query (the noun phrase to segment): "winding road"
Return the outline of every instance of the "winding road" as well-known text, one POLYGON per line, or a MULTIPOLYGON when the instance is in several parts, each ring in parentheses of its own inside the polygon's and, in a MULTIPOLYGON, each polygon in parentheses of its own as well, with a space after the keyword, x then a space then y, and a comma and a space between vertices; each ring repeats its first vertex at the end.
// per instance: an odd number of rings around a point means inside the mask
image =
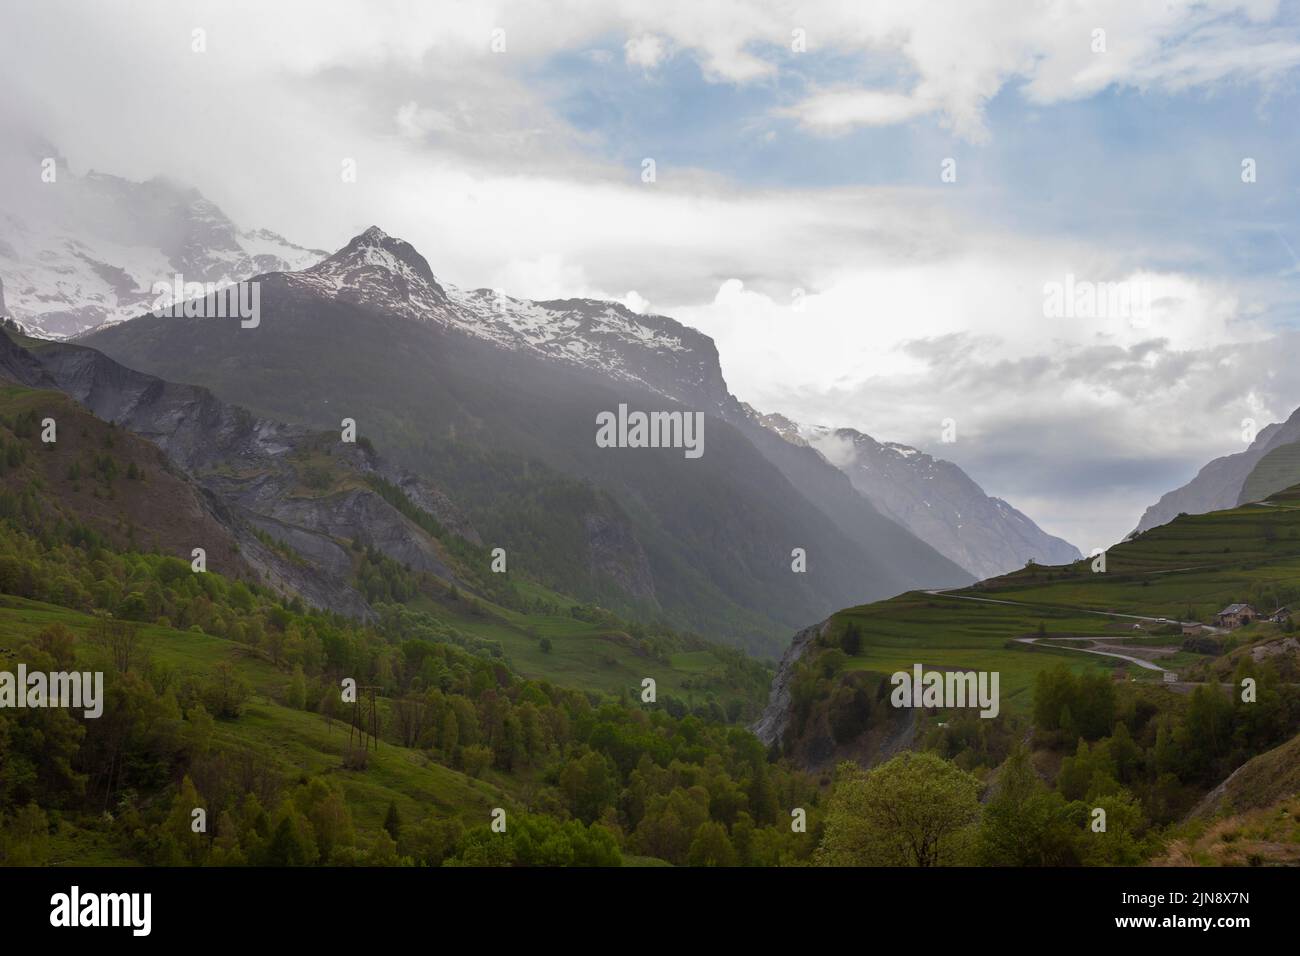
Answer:
MULTIPOLYGON (((1112 657, 1130 662, 1143 668, 1168 673, 1168 670, 1148 660, 1110 651, 1104 651, 1091 648, 1066 648, 1072 650, 1112 657)), ((1014 638, 1016 642, 1034 645, 1045 639, 1036 637, 1014 638)), ((1088 637, 1060 637, 1049 639, 1055 641, 1059 640, 1092 641, 1097 639, 1088 637)), ((1060 645, 1047 644, 1046 646, 1058 646, 1060 645)))
MULTIPOLYGON (((955 599, 1022 607, 1038 610, 1062 610, 1074 613, 1094 614, 1114 618, 1181 625, 1185 623, 1164 618, 1052 605, 1040 605, 1023 602, 955 594, 951 593, 951 589, 927 589, 923 593, 955 599)), ((1165 673, 1170 672, 1151 661, 1120 653, 1089 648, 1068 648, 1074 650, 1122 659, 1143 668, 1165 673)), ((1127 638, 1118 635, 1110 638, 1082 637, 1061 637, 1053 638, 1031 637, 1014 638, 1018 642, 1032 645, 1044 640, 1098 641, 1102 640, 1119 641, 1127 638)), ((1206 627, 1209 632, 1218 633, 1222 629, 1206 627)))

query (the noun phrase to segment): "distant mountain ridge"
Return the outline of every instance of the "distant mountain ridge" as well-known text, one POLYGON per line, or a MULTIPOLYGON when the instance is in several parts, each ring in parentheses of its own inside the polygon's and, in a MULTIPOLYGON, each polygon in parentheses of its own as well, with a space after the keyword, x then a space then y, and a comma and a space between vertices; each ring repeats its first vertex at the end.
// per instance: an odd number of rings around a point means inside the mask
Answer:
POLYGON ((854 429, 801 425, 777 414, 761 415, 754 411, 754 419, 792 444, 812 447, 848 476, 854 487, 881 511, 981 580, 1021 568, 1029 561, 1052 565, 1069 563, 1082 556, 1075 546, 1043 531, 1028 517, 1001 499, 989 496, 959 466, 900 443, 878 441, 854 429))
POLYGON ((1141 532, 1166 523, 1181 513, 1198 514, 1235 507, 1241 499, 1248 479, 1264 457, 1275 450, 1300 440, 1300 408, 1283 423, 1273 423, 1260 430, 1251 444, 1243 451, 1214 459, 1199 470, 1195 477, 1186 484, 1165 494, 1144 512, 1135 530, 1141 532))

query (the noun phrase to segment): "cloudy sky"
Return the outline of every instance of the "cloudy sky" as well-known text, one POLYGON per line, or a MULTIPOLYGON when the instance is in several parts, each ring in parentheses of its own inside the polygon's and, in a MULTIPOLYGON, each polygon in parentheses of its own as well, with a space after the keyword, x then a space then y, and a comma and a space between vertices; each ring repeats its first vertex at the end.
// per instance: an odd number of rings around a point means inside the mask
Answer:
POLYGON ((561 2, 137 2, 9 4, 0 36, 0 123, 53 141, 78 173, 94 169, 139 179, 163 174, 195 185, 243 226, 270 227, 303 244, 333 249, 372 222, 413 242, 447 280, 533 298, 598 294, 676 317, 716 338, 730 387, 742 400, 808 423, 846 425, 957 461, 980 483, 1086 551, 1121 538, 1161 493, 1188 480, 1208 458, 1242 449, 1242 419, 1282 420, 1300 404, 1296 355, 1300 264, 1300 12, 1270 0, 1181 2, 980 0, 808 3, 684 0, 561 2), (1130 299, 1104 308, 1079 296, 1106 284, 1130 299), (940 442, 944 419, 955 422, 956 442, 940 442), (357 182, 343 183, 339 170, 350 159, 357 182), (1052 305, 1068 283, 1070 308, 1052 305))

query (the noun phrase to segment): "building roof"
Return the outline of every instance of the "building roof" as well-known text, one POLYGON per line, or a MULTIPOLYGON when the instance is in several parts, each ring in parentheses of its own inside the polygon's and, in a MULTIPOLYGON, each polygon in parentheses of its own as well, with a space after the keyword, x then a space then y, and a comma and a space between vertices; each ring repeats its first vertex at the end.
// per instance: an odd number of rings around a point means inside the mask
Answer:
POLYGON ((1245 611, 1254 611, 1253 607, 1248 604, 1240 603, 1233 603, 1224 608, 1219 614, 1222 615, 1235 614, 1239 614, 1245 611))

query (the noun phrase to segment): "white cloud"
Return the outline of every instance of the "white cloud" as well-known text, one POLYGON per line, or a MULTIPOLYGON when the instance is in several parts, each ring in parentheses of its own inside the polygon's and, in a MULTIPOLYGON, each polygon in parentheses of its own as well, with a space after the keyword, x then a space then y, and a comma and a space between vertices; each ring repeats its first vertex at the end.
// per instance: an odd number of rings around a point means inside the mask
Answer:
POLYGON ((661 38, 652 34, 643 34, 627 40, 624 47, 625 53, 625 59, 628 65, 650 70, 657 66, 667 55, 666 45, 661 38))
POLYGON ((568 262, 560 255, 549 254, 529 260, 512 259, 499 269, 491 286, 516 297, 540 301, 566 297, 595 297, 599 294, 590 286, 582 267, 568 262))
POLYGON ((632 312, 640 314, 647 314, 650 310, 650 302, 635 290, 630 290, 625 296, 618 300, 632 312))
POLYGON ((720 283, 710 300, 668 311, 716 338, 729 385, 741 398, 765 411, 779 411, 803 423, 855 427, 881 440, 903 441, 964 465, 989 493, 1007 498, 1052 531, 1081 544, 1115 542, 1131 529, 1143 509, 1173 478, 1128 481, 1122 462, 1186 460, 1198 464, 1229 451, 1242 415, 1253 414, 1263 423, 1288 415, 1300 394, 1282 353, 1267 347, 1273 333, 1243 314, 1237 287, 1173 272, 1128 272, 1125 252, 1092 249, 1073 241, 1024 240, 954 219, 947 228, 963 238, 952 247, 912 259, 809 274, 812 291, 798 300, 752 289, 734 277, 720 283), (1042 287, 1068 273, 1082 281, 1147 283, 1156 304, 1147 322, 1114 316, 1047 318, 1042 287), (939 443, 941 421, 956 419, 960 441, 950 446, 939 443), (1042 493, 1050 484, 1059 488, 1057 497, 1042 493), (1061 440, 1073 430, 1078 441, 1061 440))
POLYGON ((846 89, 819 92, 802 101, 797 106, 779 109, 776 114, 797 119, 801 125, 823 132, 842 132, 858 126, 878 126, 893 125, 933 111, 934 105, 911 95, 874 90, 846 89))
POLYGON ((1046 104, 1090 96, 1112 85, 1177 91, 1230 79, 1267 83, 1300 63, 1300 43, 1292 28, 1272 25, 1278 4, 1248 0, 1209 0, 1203 3, 1134 3, 1129 0, 1099 0, 1086 4, 1047 3, 1030 6, 1018 0, 985 0, 981 2, 882 4, 860 8, 831 3, 814 5, 812 14, 829 46, 841 52, 900 59, 915 82, 907 95, 865 88, 856 91, 814 92, 780 111, 809 127, 837 133, 849 126, 902 122, 933 111, 961 137, 978 141, 986 138, 985 105, 1013 80, 1023 81, 1024 94, 1035 103, 1046 104), (1095 30, 1104 30, 1104 52, 1097 49, 1095 30))
POLYGON ((420 140, 433 133, 449 133, 455 130, 455 124, 451 118, 439 110, 420 106, 414 101, 408 101, 398 109, 395 120, 400 131, 409 139, 420 140))

